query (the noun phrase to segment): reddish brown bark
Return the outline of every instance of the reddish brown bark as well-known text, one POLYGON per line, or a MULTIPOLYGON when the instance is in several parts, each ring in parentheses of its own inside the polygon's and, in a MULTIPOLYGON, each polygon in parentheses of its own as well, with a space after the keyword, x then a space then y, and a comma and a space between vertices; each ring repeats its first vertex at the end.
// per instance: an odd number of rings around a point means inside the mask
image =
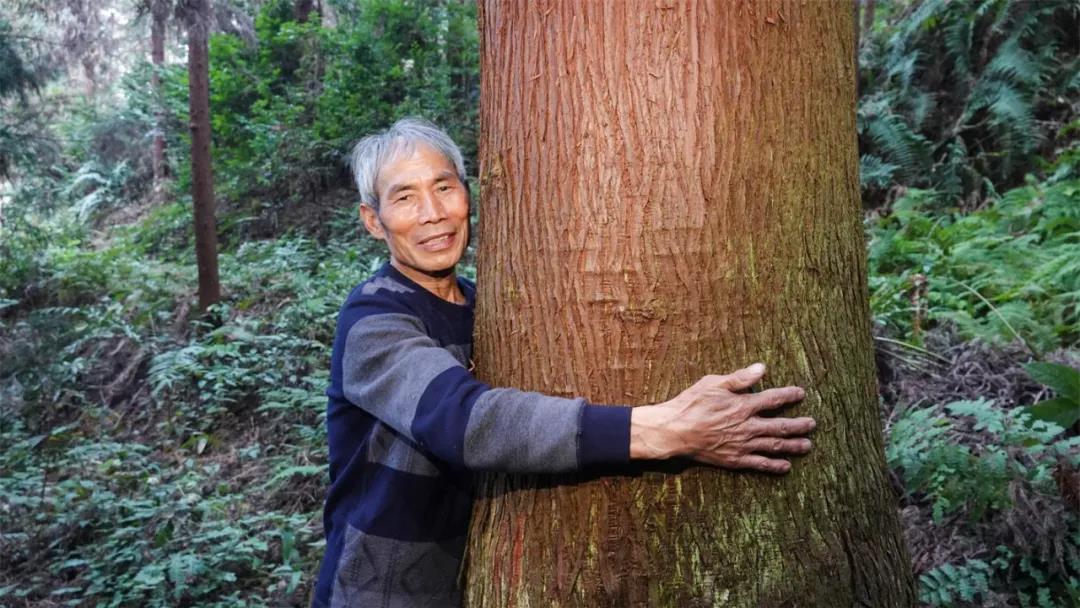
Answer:
POLYGON ((808 389, 806 402, 786 413, 812 415, 819 421, 814 453, 796 462, 792 474, 779 478, 693 466, 653 465, 603 477, 485 477, 480 484, 467 553, 468 606, 908 606, 914 603, 913 584, 884 463, 873 363, 858 185, 855 122, 853 15, 849 3, 774 1, 489 2, 482 2, 481 210, 475 355, 478 374, 488 382, 563 395, 581 395, 596 403, 641 404, 666 400, 704 374, 726 372, 760 359, 771 366, 767 385, 798 384, 808 389))
POLYGON ((188 34, 189 102, 190 114, 192 190, 199 289, 199 306, 203 310, 220 300, 220 285, 218 272, 216 223, 210 146, 211 142, 209 107, 208 33, 209 13, 208 0, 190 0, 188 34))

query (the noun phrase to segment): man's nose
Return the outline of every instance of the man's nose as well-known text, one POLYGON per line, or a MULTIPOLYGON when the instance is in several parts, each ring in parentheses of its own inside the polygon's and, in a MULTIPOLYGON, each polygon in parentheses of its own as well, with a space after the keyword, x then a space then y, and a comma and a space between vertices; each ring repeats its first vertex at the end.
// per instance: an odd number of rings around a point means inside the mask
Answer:
POLYGON ((447 218, 445 207, 440 199, 433 192, 427 191, 422 196, 420 214, 419 219, 420 223, 436 223, 447 218))

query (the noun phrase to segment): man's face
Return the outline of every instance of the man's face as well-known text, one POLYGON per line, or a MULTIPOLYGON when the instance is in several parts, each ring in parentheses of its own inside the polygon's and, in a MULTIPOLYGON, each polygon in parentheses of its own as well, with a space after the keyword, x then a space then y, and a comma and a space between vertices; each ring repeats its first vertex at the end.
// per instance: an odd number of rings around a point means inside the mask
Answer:
POLYGON ((450 273, 462 256, 468 242, 469 216, 468 194, 454 167, 441 153, 426 145, 417 145, 412 154, 404 154, 381 168, 376 184, 376 193, 379 198, 379 211, 362 204, 361 211, 366 229, 376 238, 387 241, 393 265, 404 274, 415 280, 426 277, 443 277, 450 273))

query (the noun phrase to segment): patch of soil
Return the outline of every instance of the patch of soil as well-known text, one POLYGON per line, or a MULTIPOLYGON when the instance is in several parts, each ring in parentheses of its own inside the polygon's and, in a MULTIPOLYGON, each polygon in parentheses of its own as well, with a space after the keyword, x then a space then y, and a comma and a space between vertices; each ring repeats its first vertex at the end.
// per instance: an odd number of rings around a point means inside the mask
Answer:
MULTIPOLYGON (((1047 397, 1047 389, 1031 378, 1023 366, 1035 360, 1032 353, 1018 341, 1002 346, 991 345, 980 341, 964 341, 949 326, 932 330, 925 334, 925 344, 922 350, 903 346, 885 335, 875 335, 877 363, 881 394, 889 408, 901 404, 944 404, 954 401, 987 398, 1007 407, 1031 405, 1047 397)), ((1080 353, 1063 348, 1046 355, 1045 360, 1080 368, 1080 353)))

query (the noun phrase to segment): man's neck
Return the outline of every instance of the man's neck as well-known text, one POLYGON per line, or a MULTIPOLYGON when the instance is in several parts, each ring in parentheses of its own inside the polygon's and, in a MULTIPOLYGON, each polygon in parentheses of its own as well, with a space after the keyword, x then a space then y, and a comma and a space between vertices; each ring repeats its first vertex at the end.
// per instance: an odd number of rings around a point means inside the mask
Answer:
POLYGON ((395 269, 426 290, 443 300, 459 305, 465 303, 465 297, 457 282, 455 269, 451 269, 444 275, 433 276, 400 264, 395 260, 391 258, 391 264, 395 269))

